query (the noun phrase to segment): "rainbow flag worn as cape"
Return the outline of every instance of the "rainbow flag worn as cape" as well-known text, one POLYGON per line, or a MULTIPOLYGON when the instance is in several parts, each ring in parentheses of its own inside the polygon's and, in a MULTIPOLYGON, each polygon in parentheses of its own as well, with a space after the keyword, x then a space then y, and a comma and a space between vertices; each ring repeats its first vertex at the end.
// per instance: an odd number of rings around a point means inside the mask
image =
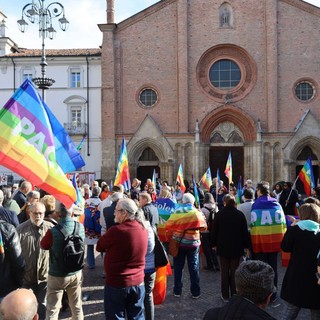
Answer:
POLYGON ((46 191, 60 201, 67 207, 71 207, 76 198, 75 190, 70 182, 64 174, 82 167, 85 164, 81 156, 67 133, 44 102, 30 81, 26 80, 0 111, 0 164, 15 172, 38 187, 46 191))
POLYGON ((305 164, 299 173, 298 177, 302 182, 304 187, 305 193, 306 191, 307 196, 311 196, 311 191, 315 186, 313 170, 312 165, 312 159, 310 158, 308 158, 305 164))
POLYGON ((125 190, 128 191, 131 189, 131 185, 130 178, 128 160, 127 152, 126 148, 125 139, 123 138, 120 154, 118 163, 117 168, 116 176, 115 178, 114 185, 118 185, 121 184, 123 185, 125 190))
POLYGON ((210 186, 212 185, 212 181, 211 170, 209 166, 208 168, 204 174, 201 179, 201 181, 206 189, 209 190, 210 190, 210 186))
POLYGON ((253 252, 256 253, 261 253, 280 252, 281 250, 280 244, 281 244, 284 234, 286 230, 286 221, 284 213, 282 208, 278 202, 273 198, 269 196, 261 196, 253 203, 251 211, 251 237, 253 252))
POLYGON ((189 229, 201 229, 205 230, 207 226, 204 218, 202 213, 191 205, 177 205, 175 212, 171 214, 165 225, 166 230, 173 231, 183 232, 189 229))
POLYGON ((229 152, 229 153, 226 165, 225 170, 224 172, 229 181, 229 185, 232 181, 233 183, 232 176, 232 161, 231 152, 229 152))
POLYGON ((179 182, 180 186, 180 190, 181 189, 183 193, 187 190, 186 189, 184 182, 182 167, 182 165, 180 164, 177 176, 176 181, 179 182))

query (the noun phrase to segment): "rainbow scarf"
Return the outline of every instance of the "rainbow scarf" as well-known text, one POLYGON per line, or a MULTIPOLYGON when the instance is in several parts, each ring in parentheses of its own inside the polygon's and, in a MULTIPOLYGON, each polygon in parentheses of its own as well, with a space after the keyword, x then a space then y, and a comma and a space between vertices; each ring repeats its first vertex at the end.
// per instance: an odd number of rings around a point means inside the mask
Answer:
POLYGON ((177 205, 175 212, 171 214, 165 225, 166 230, 172 231, 183 232, 186 230, 194 229, 198 229, 205 230, 206 228, 206 222, 202 213, 192 206, 190 205, 177 205))
POLYGON ((114 185, 118 185, 121 184, 123 185, 125 190, 128 191, 131 189, 131 185, 130 178, 128 160, 127 152, 126 148, 125 139, 123 138, 120 155, 119 158, 116 175, 114 183, 114 185))
POLYGON ((261 196, 253 203, 251 211, 251 236, 253 252, 256 253, 280 252, 281 250, 280 245, 283 237, 286 230, 286 223, 285 216, 283 212, 282 208, 278 202, 274 198, 265 196, 261 196))
POLYGON ((204 174, 201 179, 201 181, 206 189, 209 190, 210 190, 210 186, 212 185, 212 181, 211 170, 209 166, 208 168, 204 174))
POLYGON ((70 182, 64 174, 81 167, 85 164, 81 156, 69 136, 42 99, 31 82, 26 80, 0 111, 0 164, 10 169, 40 188, 46 191, 68 207, 72 205, 76 198, 75 190, 70 182))

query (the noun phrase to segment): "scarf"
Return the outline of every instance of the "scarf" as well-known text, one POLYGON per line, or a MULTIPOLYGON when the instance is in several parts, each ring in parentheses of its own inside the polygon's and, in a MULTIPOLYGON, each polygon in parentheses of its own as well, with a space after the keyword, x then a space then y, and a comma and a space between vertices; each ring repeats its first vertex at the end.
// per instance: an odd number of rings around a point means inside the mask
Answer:
POLYGON ((301 220, 296 224, 301 230, 305 230, 309 231, 314 232, 315 236, 316 235, 320 232, 320 227, 319 223, 316 222, 311 220, 301 220))

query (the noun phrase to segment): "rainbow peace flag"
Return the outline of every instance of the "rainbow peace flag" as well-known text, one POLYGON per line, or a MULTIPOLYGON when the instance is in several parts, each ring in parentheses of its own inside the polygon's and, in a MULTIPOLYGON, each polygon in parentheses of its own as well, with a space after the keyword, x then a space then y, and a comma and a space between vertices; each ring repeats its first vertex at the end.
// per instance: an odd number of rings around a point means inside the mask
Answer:
POLYGON ((229 153, 226 165, 225 170, 224 172, 229 181, 229 185, 232 181, 233 183, 232 176, 232 161, 231 152, 229 152, 229 153))
POLYGON ((311 196, 311 191, 315 186, 313 170, 312 165, 312 159, 310 158, 308 158, 305 164, 299 173, 298 177, 302 182, 304 187, 305 193, 306 191, 307 196, 311 196))
POLYGON ((195 200, 195 207, 200 208, 200 204, 199 195, 196 183, 193 175, 192 174, 193 188, 195 200))
POLYGON ((186 189, 184 182, 182 167, 182 165, 180 164, 176 180, 178 183, 179 181, 180 187, 183 193, 187 190, 186 189))
POLYGON ((237 205, 241 203, 242 191, 242 177, 240 176, 238 181, 237 194, 236 199, 237 205))
POLYGON ((73 175, 72 184, 75 189, 76 193, 76 201, 73 203, 79 207, 84 208, 85 204, 85 200, 81 193, 80 189, 78 187, 76 179, 76 173, 73 175))
POLYGON ((119 159, 117 167, 116 177, 115 178, 114 185, 118 185, 121 184, 123 185, 125 190, 128 191, 131 189, 131 184, 129 171, 128 160, 127 152, 126 148, 125 139, 123 138, 119 159))
POLYGON ((0 111, 0 164, 15 172, 38 187, 46 191, 60 201, 67 207, 71 207, 76 198, 75 190, 65 174, 81 167, 85 164, 81 156, 77 150, 70 137, 42 99, 31 82, 27 79, 14 94, 0 111))
POLYGON ((211 170, 209 166, 208 168, 202 177, 200 181, 203 183, 204 187, 208 190, 210 190, 210 186, 212 185, 212 181, 211 170))
POLYGON ((153 170, 152 183, 154 190, 156 190, 156 173, 155 169, 153 170))
POLYGON ((4 245, 1 232, 0 230, 0 254, 3 254, 4 252, 4 245))

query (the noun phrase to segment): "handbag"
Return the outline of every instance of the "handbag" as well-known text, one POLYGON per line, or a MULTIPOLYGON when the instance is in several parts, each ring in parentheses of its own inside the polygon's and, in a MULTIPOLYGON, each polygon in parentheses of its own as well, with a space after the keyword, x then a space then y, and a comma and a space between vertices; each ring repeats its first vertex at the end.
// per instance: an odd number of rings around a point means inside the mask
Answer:
POLYGON ((162 267, 166 266, 167 265, 169 261, 167 253, 155 230, 152 231, 154 231, 155 241, 154 253, 155 261, 155 268, 162 267))
POLYGON ((168 251, 169 253, 172 257, 176 257, 178 255, 179 251, 180 240, 177 240, 173 238, 171 238, 169 242, 169 247, 168 251))
POLYGON ((185 231, 184 230, 182 237, 177 240, 178 239, 172 238, 170 239, 169 243, 169 247, 168 251, 171 256, 173 257, 177 257, 178 253, 179 253, 179 249, 180 243, 185 233, 185 231))

